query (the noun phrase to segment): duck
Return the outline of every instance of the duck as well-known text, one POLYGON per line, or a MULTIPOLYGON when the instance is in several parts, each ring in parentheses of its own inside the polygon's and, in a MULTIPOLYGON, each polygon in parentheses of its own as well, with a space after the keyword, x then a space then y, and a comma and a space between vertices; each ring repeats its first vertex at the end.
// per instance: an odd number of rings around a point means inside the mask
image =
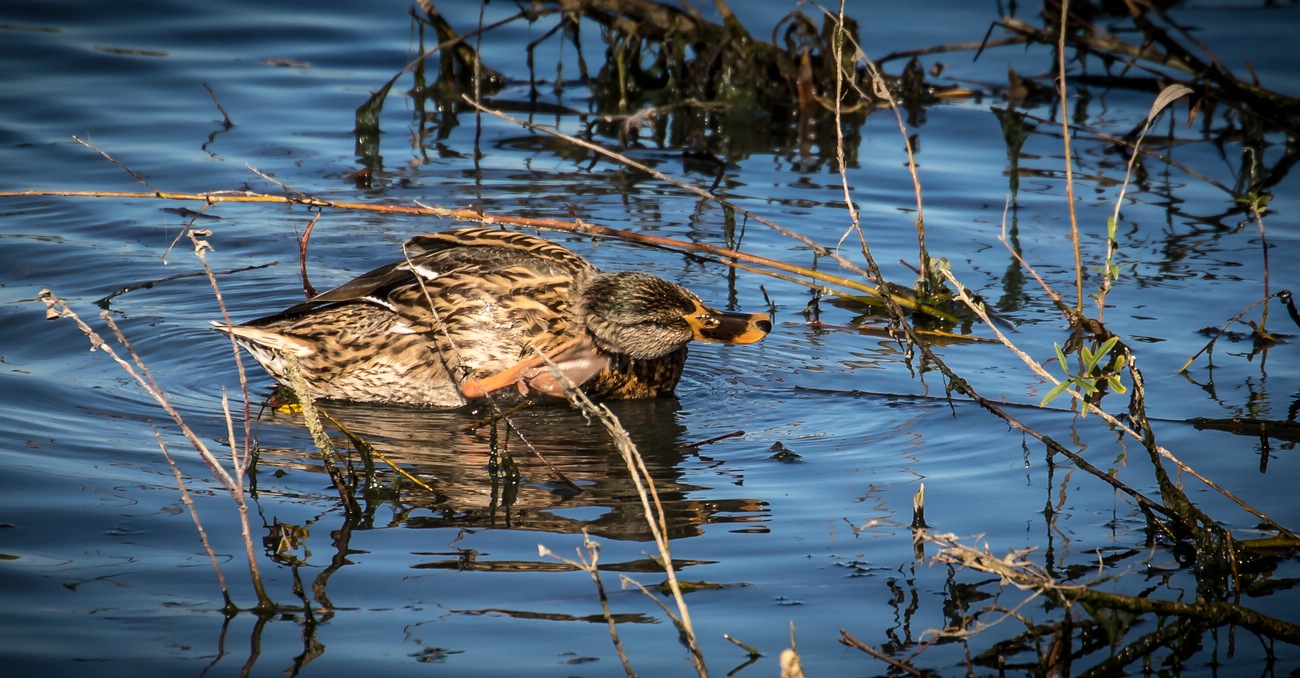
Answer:
POLYGON ((521 232, 475 227, 418 235, 405 241, 402 257, 280 312, 236 325, 214 321, 215 329, 229 335, 277 381, 289 386, 287 354, 294 357, 312 398, 317 399, 453 408, 498 395, 538 400, 564 397, 566 387, 576 387, 598 399, 641 399, 672 396, 684 370, 690 341, 748 345, 764 338, 772 329, 770 314, 715 311, 687 288, 642 271, 604 272, 579 255, 550 240, 521 232))

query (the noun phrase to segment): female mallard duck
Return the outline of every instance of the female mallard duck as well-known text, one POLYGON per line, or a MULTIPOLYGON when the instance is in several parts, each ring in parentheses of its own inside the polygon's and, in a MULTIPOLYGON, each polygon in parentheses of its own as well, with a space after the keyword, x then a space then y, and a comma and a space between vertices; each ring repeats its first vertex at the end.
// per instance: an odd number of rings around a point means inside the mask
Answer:
POLYGON ((560 245, 526 234, 477 227, 415 236, 404 245, 405 258, 372 271, 277 314, 236 326, 217 324, 217 329, 232 335, 277 381, 288 383, 283 352, 294 355, 314 398, 455 407, 513 385, 521 394, 563 395, 565 379, 602 398, 646 398, 670 395, 680 378, 690 340, 752 344, 772 330, 768 314, 723 313, 707 307, 690 291, 656 276, 635 272, 606 273, 560 245))

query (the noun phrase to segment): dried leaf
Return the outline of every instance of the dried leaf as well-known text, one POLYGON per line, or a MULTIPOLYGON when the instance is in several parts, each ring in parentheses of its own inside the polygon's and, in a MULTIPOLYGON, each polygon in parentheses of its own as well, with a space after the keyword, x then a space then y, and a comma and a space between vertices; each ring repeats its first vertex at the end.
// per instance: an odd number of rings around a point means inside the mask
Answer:
POLYGON ((1148 124, 1152 121, 1167 107, 1175 101, 1193 92, 1191 88, 1181 84, 1174 84, 1166 87, 1162 90, 1155 100, 1148 114, 1147 118, 1148 124))

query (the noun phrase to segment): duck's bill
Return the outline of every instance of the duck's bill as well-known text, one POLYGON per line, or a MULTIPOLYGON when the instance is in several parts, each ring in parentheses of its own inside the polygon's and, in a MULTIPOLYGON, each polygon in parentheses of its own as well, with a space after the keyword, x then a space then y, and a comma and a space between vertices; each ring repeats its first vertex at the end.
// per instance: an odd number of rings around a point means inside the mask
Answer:
POLYGON ((692 329, 696 340, 737 344, 747 344, 756 342, 764 338, 772 330, 771 317, 765 313, 744 313, 722 312, 700 306, 695 313, 685 316, 685 319, 692 329))

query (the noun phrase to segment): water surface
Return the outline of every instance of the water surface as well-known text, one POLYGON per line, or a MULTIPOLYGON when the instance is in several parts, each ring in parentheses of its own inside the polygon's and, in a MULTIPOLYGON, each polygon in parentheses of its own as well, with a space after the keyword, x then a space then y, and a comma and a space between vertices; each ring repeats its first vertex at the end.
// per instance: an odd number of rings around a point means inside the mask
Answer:
MULTIPOLYGON (((228 342, 208 328, 221 313, 183 231, 199 206, 152 199, 0 198, 0 431, 0 583, 0 656, 13 675, 344 674, 427 675, 430 663, 460 675, 622 675, 590 578, 538 553, 538 545, 573 558, 584 528, 600 541, 606 588, 633 665, 644 675, 689 674, 685 652, 656 602, 617 585, 622 572, 651 587, 663 580, 622 459, 602 431, 565 406, 534 408, 514 416, 527 441, 505 435, 519 481, 501 477, 490 428, 464 432, 480 414, 351 406, 336 414, 433 489, 373 495, 356 521, 346 518, 297 417, 265 413, 253 428, 262 453, 253 484, 255 541, 270 597, 289 607, 274 619, 222 614, 219 589, 153 431, 178 459, 238 606, 253 605, 235 511, 166 415, 69 321, 47 322, 35 296, 49 287, 103 332, 95 300, 150 281, 109 301, 110 313, 194 431, 215 448, 228 439, 220 398, 240 388, 228 342), (298 527, 297 541, 271 541, 277 523, 298 527), (312 595, 306 612, 293 589, 298 581, 312 595), (584 491, 566 490, 552 466, 584 491)), ((777 311, 774 334, 752 347, 696 347, 676 399, 613 406, 643 453, 664 502, 681 579, 718 584, 687 595, 696 630, 715 675, 747 662, 725 633, 765 652, 746 672, 772 676, 793 624, 809 675, 886 674, 885 665, 836 643, 842 627, 872 646, 907 649, 996 591, 985 576, 931 565, 909 530, 913 494, 925 483, 929 523, 999 554, 1026 547, 1054 575, 1085 583, 1099 557, 1117 557, 1132 575, 1114 586, 1124 592, 1194 590, 1174 551, 1148 543, 1133 503, 967 402, 946 402, 943 381, 886 337, 853 329, 863 310, 821 301, 819 326, 807 321, 807 288, 652 248, 546 233, 606 269, 644 269, 684 284, 718 306, 777 311), (697 448, 687 445, 737 431, 745 433, 697 448)), ((72 136, 92 142, 161 191, 283 190, 354 202, 479 207, 492 214, 566 218, 718 245, 738 222, 717 205, 494 118, 464 115, 422 144, 407 78, 388 96, 376 145, 358 143, 353 112, 414 54, 406 3, 161 3, 5 6, 0 12, 0 56, 11 68, 0 98, 0 164, 10 189, 150 191, 72 136), (226 129, 205 82, 236 124, 226 129)), ((1284 526, 1300 527, 1294 443, 1197 430, 1186 420, 1238 416, 1294 421, 1300 402, 1300 359, 1289 342, 1258 353, 1248 340, 1222 341, 1185 376, 1174 374, 1216 328, 1263 295, 1261 236, 1219 190, 1165 167, 1131 188, 1119 223, 1123 275, 1108 299, 1105 322, 1138 350, 1162 444, 1284 526)), ((1038 122, 1021 153, 1013 208, 1006 147, 995 113, 1008 65, 1036 74, 1049 62, 1043 49, 928 56, 949 66, 938 81, 978 87, 983 97, 929 107, 915 128, 930 250, 1021 327, 1015 341, 1043 362, 1067 336, 1060 316, 999 240, 1005 218, 1025 258, 1058 291, 1074 285, 1059 126, 1038 122)), ((301 299, 296 242, 315 214, 301 206, 219 204, 193 223, 209 230, 224 303, 240 321, 274 312, 301 299)), ((735 158, 718 190, 738 204, 831 247, 848 228, 838 174, 823 153, 766 147, 735 158)), ((912 283, 915 202, 896 121, 882 112, 866 119, 849 178, 873 252, 892 281, 912 283)), ((1264 8, 1240 4, 1180 10, 1232 69, 1251 63, 1263 84, 1300 95, 1282 28, 1300 21, 1295 4, 1264 8)), ((405 238, 457 222, 336 210, 322 212, 308 255, 313 284, 324 289, 396 256, 405 238)), ((888 8, 855 3, 869 55, 981 39, 995 9, 939 1, 888 8)), ((1068 411, 1064 400, 1016 414, 1152 496, 1158 493, 1139 447, 1068 411)), ((1099 267, 1124 161, 1084 134, 1076 141, 1077 203, 1088 269, 1099 267)), ((1048 388, 997 344, 950 343, 935 350, 989 398, 1035 406, 1048 388)), ((1295 178, 1282 174, 1266 217, 1272 290, 1298 289, 1295 178)), ((1248 675, 1300 665, 1297 647, 1278 643, 1269 667, 1251 639, 1218 637, 1183 657, 1182 673, 1213 676, 1216 660, 1248 675)), ((1181 127, 1174 159, 1231 187, 1243 172, 1238 145, 1212 143, 1181 127)), ((1149 94, 1103 93, 1074 110, 1075 123, 1121 135, 1145 119, 1149 94)), ((518 49, 551 26, 516 24, 483 45, 485 60, 512 78, 499 98, 525 100, 528 80, 518 49)), ((1188 477, 1180 477, 1205 512, 1244 539, 1259 521, 1188 477)), ((741 219, 744 249, 808 266, 813 255, 784 237, 741 219)), ((706 188, 713 180, 682 167, 680 149, 643 140, 631 156, 706 188)), ((1273 573, 1283 592, 1248 601, 1257 610, 1300 624, 1285 588, 1298 572, 1289 557, 1273 573)), ((960 642, 932 646, 919 664, 953 675, 965 673, 960 642)), ((792 6, 739 10, 762 37, 792 6)), ((478 22, 476 3, 440 5, 462 31, 478 22)), ((1024 630, 1010 620, 982 633, 979 649, 1024 630)), ((552 44, 538 54, 545 79, 569 53, 552 44)), ((555 100, 582 108, 582 91, 573 85, 555 100)), ((1275 304, 1269 328, 1296 334, 1275 304)), ((255 398, 271 385, 262 373, 249 371, 255 398)), ((1052 614, 1039 600, 1021 611, 1040 621, 1052 614)), ((579 131, 576 115, 538 120, 579 131)), ((1287 141, 1277 135, 1264 159, 1274 163, 1287 141)), ((494 2, 487 20, 515 11, 494 2)), ((1052 121, 1054 107, 1028 111, 1052 121)))

